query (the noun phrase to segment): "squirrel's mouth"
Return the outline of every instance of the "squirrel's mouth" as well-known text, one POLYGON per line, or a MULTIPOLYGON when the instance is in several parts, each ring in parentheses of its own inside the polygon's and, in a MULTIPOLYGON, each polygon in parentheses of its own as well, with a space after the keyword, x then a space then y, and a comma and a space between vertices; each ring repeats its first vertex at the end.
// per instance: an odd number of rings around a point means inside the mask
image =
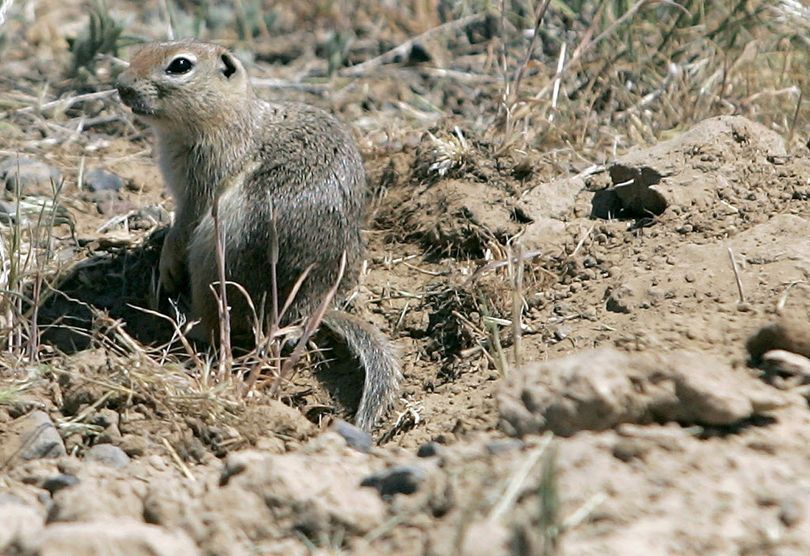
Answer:
POLYGON ((145 117, 153 116, 156 114, 154 110, 141 106, 137 106, 128 105, 133 113, 138 116, 147 116, 145 117))

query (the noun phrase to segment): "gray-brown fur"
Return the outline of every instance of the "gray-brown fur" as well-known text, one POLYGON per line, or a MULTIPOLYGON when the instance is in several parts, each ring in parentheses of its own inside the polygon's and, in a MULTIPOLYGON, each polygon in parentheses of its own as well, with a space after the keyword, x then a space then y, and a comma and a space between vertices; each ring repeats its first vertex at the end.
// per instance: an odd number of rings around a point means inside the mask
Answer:
MULTIPOLYGON (((218 198, 218 219, 225 235, 226 279, 242 284, 257 306, 265 299, 265 314, 270 314, 270 269, 273 216, 279 246, 277 272, 279 304, 283 303, 294 284, 309 266, 315 264, 286 315, 288 321, 311 313, 337 281, 341 258, 345 251, 348 260, 339 292, 355 286, 363 254, 360 228, 366 203, 366 181, 362 162, 349 132, 334 117, 319 109, 302 104, 265 102, 254 95, 243 67, 228 51, 216 45, 191 41, 147 44, 134 56, 129 69, 119 77, 118 89, 124 103, 155 129, 161 172, 176 203, 175 222, 166 237, 160 263, 160 281, 169 294, 181 291, 189 281, 193 312, 208 339, 217 340, 219 307, 208 285, 218 280, 212 207, 218 198), (188 66, 180 58, 192 63, 191 70, 178 72, 188 66)), ((398 361, 386 337, 365 322, 341 311, 330 311, 323 323, 344 339, 367 373, 356 424, 368 430, 396 397, 400 378, 398 361)), ((234 289, 228 289, 233 335, 250 336, 253 325, 246 300, 234 289)))

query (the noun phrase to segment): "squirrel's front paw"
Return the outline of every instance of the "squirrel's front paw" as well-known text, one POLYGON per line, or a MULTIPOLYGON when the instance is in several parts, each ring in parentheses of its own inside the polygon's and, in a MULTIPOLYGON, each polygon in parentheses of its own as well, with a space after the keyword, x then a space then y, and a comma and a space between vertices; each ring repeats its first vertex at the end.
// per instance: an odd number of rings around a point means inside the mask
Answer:
POLYGON ((159 266, 160 280, 161 287, 166 293, 171 294, 178 293, 186 278, 186 248, 178 239, 172 228, 167 234, 164 241, 161 253, 159 266))

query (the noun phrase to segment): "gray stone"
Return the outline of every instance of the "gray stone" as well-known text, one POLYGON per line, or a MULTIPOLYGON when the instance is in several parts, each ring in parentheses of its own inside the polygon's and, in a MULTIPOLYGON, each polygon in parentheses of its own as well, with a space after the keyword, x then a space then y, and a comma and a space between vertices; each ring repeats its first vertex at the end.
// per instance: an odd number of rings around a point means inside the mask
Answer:
POLYGON ((138 457, 144 455, 149 446, 149 442, 144 436, 133 434, 126 434, 121 437, 117 444, 120 448, 124 450, 127 455, 131 457, 138 457))
POLYGON ((79 483, 79 480, 74 474, 62 474, 56 475, 47 479, 42 483, 42 487, 52 495, 64 488, 67 488, 75 485, 79 483))
POLYGON ((85 454, 85 460, 96 462, 110 467, 117 468, 121 468, 125 467, 129 464, 130 460, 129 456, 120 448, 111 444, 97 444, 90 448, 85 454))
POLYGON ((124 187, 124 180, 120 177, 113 173, 103 169, 95 168, 86 173, 83 177, 83 184, 86 189, 92 192, 107 191, 113 191, 118 192, 124 187))
POLYGON ((331 428, 342 437, 343 437, 349 447, 364 453, 368 453, 371 449, 373 442, 370 434, 347 422, 342 420, 337 420, 331 428))
POLYGON ((34 411, 15 420, 10 423, 6 432, 0 436, 0 462, 8 462, 14 459, 24 461, 45 458, 56 458, 66 455, 65 447, 62 439, 47 413, 40 411, 34 411))
POLYGON ((61 180, 61 174, 59 170, 41 161, 25 157, 12 156, 0 163, 0 176, 7 191, 16 192, 19 181, 19 190, 22 195, 28 193, 35 188, 40 189, 49 188, 61 180))
POLYGON ((770 382, 780 388, 786 388, 810 383, 810 359, 804 356, 784 350, 775 349, 767 351, 762 355, 760 367, 764 370, 770 382))
POLYGON ((157 226, 171 223, 171 218, 169 212, 159 205, 151 205, 140 208, 128 217, 128 226, 130 230, 150 230, 157 226))

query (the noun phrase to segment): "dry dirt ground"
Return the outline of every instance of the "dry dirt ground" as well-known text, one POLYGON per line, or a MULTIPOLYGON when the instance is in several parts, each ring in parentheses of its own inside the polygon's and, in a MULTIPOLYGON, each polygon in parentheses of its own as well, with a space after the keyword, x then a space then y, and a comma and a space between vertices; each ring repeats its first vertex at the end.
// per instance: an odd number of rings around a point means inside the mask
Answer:
MULTIPOLYGON (((331 109, 352 125, 365 158, 373 200, 366 229, 368 264, 350 305, 385 331, 401 350, 405 380, 398 405, 369 439, 349 426, 362 380, 340 352, 313 356, 276 396, 263 382, 246 398, 239 395, 241 378, 218 376, 215 363, 189 360, 172 340, 173 326, 154 311, 172 312, 155 294, 156 265, 171 206, 151 157, 152 136, 109 94, 75 104, 26 109, 58 97, 106 90, 120 65, 105 57, 91 70, 73 70, 66 40, 86 32, 88 6, 78 2, 22 2, 13 8, 0 43, 0 172, 7 186, 2 208, 4 313, 0 317, 8 348, 0 368, 0 553, 12 555, 117 554, 563 554, 580 555, 807 554, 810 550, 810 409, 810 299, 810 153, 805 145, 807 126, 780 127, 754 110, 731 116, 722 103, 697 121, 651 138, 626 136, 590 160, 537 144, 511 148, 484 123, 498 120, 497 17, 476 18, 439 48, 430 39, 357 75, 339 72, 395 47, 418 32, 383 33, 386 9, 321 8, 277 9, 249 46, 239 42, 262 97, 304 100, 331 109), (386 39, 375 43, 358 31, 351 48, 342 50, 341 34, 322 31, 338 12, 338 28, 366 29, 373 23, 386 39), (343 54, 342 69, 328 78, 332 51, 343 54), (434 68, 455 67, 452 77, 434 68)), ((165 37, 162 3, 114 2, 112 15, 124 24, 124 37, 165 37)), ((192 3, 176 3, 175 24, 191 27, 192 3)), ((211 18, 208 37, 234 42, 211 18)), ((446 4, 424 2, 422 10, 437 10, 446 4)))

